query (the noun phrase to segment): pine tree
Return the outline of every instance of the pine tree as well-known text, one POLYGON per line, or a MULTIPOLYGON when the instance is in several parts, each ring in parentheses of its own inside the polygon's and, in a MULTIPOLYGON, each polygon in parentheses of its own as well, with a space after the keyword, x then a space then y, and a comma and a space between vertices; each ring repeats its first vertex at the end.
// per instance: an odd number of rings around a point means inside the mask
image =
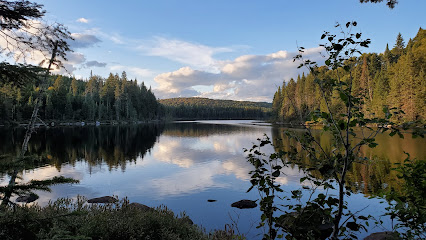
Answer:
POLYGON ((396 41, 394 48, 396 48, 400 50, 403 50, 405 47, 405 43, 403 38, 401 34, 402 33, 398 33, 396 41))
POLYGON ((73 113, 72 102, 72 94, 70 93, 69 92, 66 96, 66 101, 64 113, 63 118, 65 120, 69 120, 74 119, 73 113))
POLYGON ((281 94, 281 86, 279 86, 277 91, 275 92, 272 104, 272 116, 275 121, 278 121, 279 117, 279 114, 281 106, 282 99, 281 94))
POLYGON ((116 84, 114 92, 114 100, 115 100, 114 104, 116 119, 118 121, 120 120, 121 110, 121 90, 120 81, 117 81, 116 84))
POLYGON ((388 103, 386 101, 387 97, 388 99, 389 89, 389 85, 388 80, 385 74, 385 71, 381 71, 376 74, 375 79, 375 84, 374 89, 373 91, 374 95, 372 103, 372 110, 376 117, 385 117, 383 112, 383 108, 385 107, 389 107, 388 103))
POLYGON ((397 36, 396 42, 392 50, 393 60, 394 63, 396 63, 400 57, 404 54, 405 50, 405 44, 402 36, 400 32, 397 36))
POLYGON ((77 79, 76 81, 75 76, 72 80, 71 85, 71 90, 73 97, 76 97, 78 93, 78 88, 77 79))
POLYGON ((53 119, 53 115, 54 109, 52 101, 52 91, 49 91, 46 96, 46 100, 45 115, 45 119, 53 119))
POLYGON ((390 68, 391 64, 393 61, 393 57, 391 51, 389 50, 389 46, 390 45, 386 44, 386 48, 384 53, 383 56, 384 60, 383 61, 386 67, 386 70, 390 68))
POLYGON ((368 110, 371 105, 371 103, 373 100, 373 86, 372 81, 370 76, 369 63, 368 65, 367 55, 363 55, 363 62, 361 70, 360 85, 360 90, 359 94, 363 96, 363 100, 364 102, 362 107, 361 105, 361 108, 364 112, 364 114, 367 114, 368 110))

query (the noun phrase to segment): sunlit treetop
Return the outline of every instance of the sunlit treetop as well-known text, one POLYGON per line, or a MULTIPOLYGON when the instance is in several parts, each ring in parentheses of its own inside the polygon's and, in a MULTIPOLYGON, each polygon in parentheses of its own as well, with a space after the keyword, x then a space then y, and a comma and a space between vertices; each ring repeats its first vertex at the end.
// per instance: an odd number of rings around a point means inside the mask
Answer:
POLYGON ((388 3, 385 4, 390 8, 393 9, 398 2, 397 0, 360 0, 361 3, 369 3, 367 2, 376 3, 380 3, 384 1, 388 3))

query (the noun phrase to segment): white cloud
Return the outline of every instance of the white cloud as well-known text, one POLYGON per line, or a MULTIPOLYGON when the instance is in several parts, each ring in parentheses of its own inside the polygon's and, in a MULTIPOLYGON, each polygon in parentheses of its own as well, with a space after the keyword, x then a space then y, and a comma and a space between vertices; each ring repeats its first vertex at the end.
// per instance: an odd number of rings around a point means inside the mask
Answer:
POLYGON ((86 48, 94 46, 97 42, 98 43, 102 41, 94 35, 93 34, 79 33, 72 33, 71 36, 74 40, 75 41, 70 41, 70 46, 75 49, 78 48, 86 48))
POLYGON ((138 47, 138 49, 148 56, 157 56, 167 58, 167 59, 188 65, 194 68, 212 72, 217 72, 218 70, 217 61, 212 57, 216 54, 228 52, 232 52, 234 49, 227 47, 211 47, 197 43, 193 43, 175 39, 168 39, 161 37, 156 37, 151 41, 147 41, 143 44, 138 47))
POLYGON ((87 61, 84 65, 84 67, 88 68, 93 67, 104 67, 108 64, 107 63, 95 61, 87 61))
POLYGON ((89 20, 85 18, 80 18, 76 20, 77 22, 84 23, 89 23, 89 20))
POLYGON ((108 38, 113 42, 117 44, 125 44, 125 42, 120 35, 116 34, 111 34, 113 35, 109 35, 108 38))
MULTIPOLYGON (((128 40, 126 39, 123 38, 122 35, 118 34, 119 33, 104 32, 99 28, 92 28, 85 30, 85 34, 89 34, 98 36, 102 39, 104 40, 107 39, 113 42, 113 43, 122 45, 127 43, 128 40)), ((133 41, 131 40, 129 40, 129 41, 133 41)), ((135 48, 134 46, 133 48, 135 48)))
MULTIPOLYGON (((158 88, 155 89, 156 95, 162 98, 192 96, 227 99, 257 101, 271 101, 276 88, 281 85, 283 81, 287 81, 301 73, 303 69, 297 69, 299 62, 293 62, 293 57, 297 54, 285 51, 277 51, 277 52, 265 55, 243 55, 231 61, 216 61, 219 71, 216 73, 200 70, 196 70, 190 67, 184 67, 172 72, 163 73, 153 78, 158 84, 158 88), (196 90, 194 86, 208 86, 212 88, 212 91, 202 92, 196 90)), ((305 50, 305 57, 318 62, 322 60, 319 53, 323 48, 313 48, 305 50)))
POLYGON ((77 52, 70 52, 68 53, 67 54, 67 61, 62 60, 63 66, 63 68, 58 69, 54 69, 52 72, 56 74, 71 74, 76 70, 78 69, 78 66, 83 65, 86 60, 86 58, 84 54, 77 52))

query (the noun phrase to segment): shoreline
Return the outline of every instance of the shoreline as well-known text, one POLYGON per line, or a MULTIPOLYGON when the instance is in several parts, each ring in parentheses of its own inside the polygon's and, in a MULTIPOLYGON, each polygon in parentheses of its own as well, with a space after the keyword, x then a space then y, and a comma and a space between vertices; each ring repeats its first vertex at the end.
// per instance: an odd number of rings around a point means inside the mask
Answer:
MULTIPOLYGON (((153 124, 164 123, 167 121, 163 120, 158 120, 136 121, 123 121, 107 120, 105 121, 87 121, 89 122, 83 121, 47 121, 43 123, 39 123, 35 124, 36 129, 37 128, 44 127, 55 127, 76 126, 111 126, 126 125, 153 124)), ((0 124, 0 128, 11 127, 19 127, 17 128, 23 127, 27 127, 28 123, 20 122, 18 123, 15 122, 11 123, 4 123, 0 124)))

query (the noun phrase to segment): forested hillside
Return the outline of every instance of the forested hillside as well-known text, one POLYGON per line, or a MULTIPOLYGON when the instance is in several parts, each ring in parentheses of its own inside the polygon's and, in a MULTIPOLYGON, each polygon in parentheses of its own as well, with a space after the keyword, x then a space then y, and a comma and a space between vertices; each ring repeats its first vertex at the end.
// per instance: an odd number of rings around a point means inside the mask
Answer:
POLYGON ((193 98, 175 98, 159 100, 159 102, 165 106, 166 117, 174 119, 265 119, 270 117, 271 108, 272 104, 264 102, 235 101, 231 100, 216 100, 205 98, 199 98, 195 97, 193 98))
MULTIPOLYGON (((388 45, 383 53, 366 53, 353 60, 354 67, 352 91, 363 97, 363 103, 360 109, 368 116, 384 117, 383 107, 395 107, 403 110, 406 115, 396 121, 403 122, 419 120, 424 122, 426 118, 426 30, 420 28, 416 36, 405 44, 403 37, 399 33, 395 44, 390 50, 388 45)), ((273 100, 273 117, 275 121, 289 122, 298 120, 300 112, 305 119, 309 121, 309 112, 318 109, 325 111, 326 107, 318 87, 314 82, 313 74, 299 76, 296 80, 292 79, 278 88, 273 100)), ((331 100, 331 110, 338 112, 343 108, 336 92, 327 92, 325 96, 331 100)), ((323 67, 318 67, 318 79, 329 79, 336 78, 336 72, 323 67)), ((350 76, 346 76, 340 80, 346 81, 350 76)))
MULTIPOLYGON (((136 80, 128 80, 125 72, 120 76, 117 74, 110 74, 108 78, 104 79, 98 76, 91 76, 89 80, 85 81, 58 75, 51 76, 49 80, 47 92, 43 93, 43 99, 39 115, 44 120, 54 120, 61 121, 84 120, 90 121, 99 120, 114 120, 118 121, 127 120, 147 120, 154 119, 159 117, 160 106, 151 90, 146 87, 143 82, 139 86, 136 80)), ((4 83, 0 84, 0 122, 19 122, 30 118, 33 108, 34 100, 40 92, 35 80, 20 85, 9 83, 4 83)))

